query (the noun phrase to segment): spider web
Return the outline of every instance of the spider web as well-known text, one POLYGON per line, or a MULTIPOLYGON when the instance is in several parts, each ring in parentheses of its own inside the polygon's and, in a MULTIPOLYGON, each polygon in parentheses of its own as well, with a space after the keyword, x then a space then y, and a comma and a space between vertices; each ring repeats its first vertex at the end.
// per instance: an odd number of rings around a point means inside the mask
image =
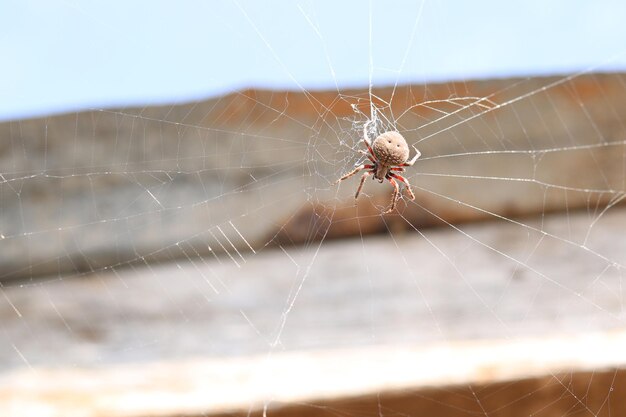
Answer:
MULTIPOLYGON (((335 91, 281 91, 252 89, 185 105, 118 109, 100 108, 66 115, 4 123, 1 128, 6 141, 0 178, 2 288, 0 362, 6 375, 35 375, 43 369, 96 368, 202 358, 262 358, 243 363, 244 373, 264 382, 265 390, 245 404, 272 414, 274 404, 325 407, 300 396, 294 374, 282 374, 282 359, 299 352, 358 351, 357 366, 371 379, 383 378, 372 364, 386 355, 376 350, 382 347, 444 346, 464 340, 508 340, 617 331, 624 328, 624 214, 621 206, 626 188, 626 129, 623 120, 626 80, 622 74, 601 73, 619 58, 573 75, 418 85, 374 85, 374 61, 370 57, 370 86, 366 89, 336 87, 335 91), (397 129, 423 156, 405 173, 417 197, 413 202, 403 197, 396 213, 384 217, 392 187, 368 180, 356 203, 353 197, 358 177, 333 186, 334 181, 363 161, 361 136, 366 122, 372 122, 372 134, 397 129)), ((510 395, 510 403, 492 403, 490 390, 468 385, 463 400, 440 404, 448 412, 500 415, 541 391, 532 387, 510 395)), ((568 406, 558 416, 578 409, 582 415, 605 415, 614 392, 611 380, 596 403, 574 386, 575 369, 563 376, 562 369, 547 372, 568 406)), ((244 7, 237 6, 275 57, 275 52, 244 7)), ((309 10, 299 9, 324 46, 323 35, 309 10)), ((331 405, 325 411, 358 416, 362 411, 331 405)), ((383 407, 376 387, 381 416, 401 411, 383 407)), ((588 371, 601 370, 606 364, 593 362, 588 371)), ((566 347, 558 346, 557 355, 567 356, 566 347)))

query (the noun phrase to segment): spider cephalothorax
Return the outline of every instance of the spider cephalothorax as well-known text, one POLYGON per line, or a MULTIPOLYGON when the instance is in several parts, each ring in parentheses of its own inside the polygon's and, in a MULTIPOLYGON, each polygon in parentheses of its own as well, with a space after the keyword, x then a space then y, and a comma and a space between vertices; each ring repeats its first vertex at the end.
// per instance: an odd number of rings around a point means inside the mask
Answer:
POLYGON ((395 207, 400 195, 397 180, 402 181, 405 185, 405 189, 410 199, 414 201, 415 197, 411 190, 409 181, 397 173, 405 171, 405 166, 412 166, 421 154, 415 147, 416 155, 409 161, 409 148, 405 139, 398 131, 389 131, 377 136, 371 144, 368 136, 367 129, 370 122, 364 125, 363 140, 367 148, 367 152, 363 150, 358 151, 367 156, 372 164, 362 164, 358 166, 352 171, 345 175, 334 183, 337 183, 354 175, 358 172, 365 169, 366 171, 362 176, 354 198, 357 199, 367 176, 371 175, 382 183, 386 178, 394 187, 390 208, 385 213, 391 212, 395 207))

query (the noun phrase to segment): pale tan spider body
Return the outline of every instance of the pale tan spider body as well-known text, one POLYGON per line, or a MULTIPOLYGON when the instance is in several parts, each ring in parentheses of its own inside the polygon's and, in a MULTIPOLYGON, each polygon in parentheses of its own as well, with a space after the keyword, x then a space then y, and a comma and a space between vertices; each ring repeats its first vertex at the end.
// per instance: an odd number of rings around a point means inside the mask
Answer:
POLYGON ((382 183, 392 166, 399 166, 407 162, 409 155, 409 149, 406 141, 400 133, 395 131, 389 131, 378 136, 373 142, 371 146, 376 158, 378 165, 377 170, 374 174, 374 178, 379 180, 382 183))
POLYGON ((359 151, 367 156, 372 164, 361 164, 352 171, 345 175, 335 182, 335 184, 354 175, 363 169, 368 170, 362 175, 360 183, 355 195, 355 199, 358 197, 367 176, 371 175, 381 183, 386 179, 393 185, 394 189, 392 196, 391 206, 385 213, 391 212, 395 207, 400 196, 398 184, 395 180, 399 180, 405 184, 405 190, 411 200, 415 199, 408 180, 399 174, 399 172, 404 172, 406 166, 412 166, 420 156, 420 152, 414 147, 416 153, 413 158, 409 161, 409 148, 407 143, 403 136, 397 131, 389 131, 377 136, 371 144, 368 135, 367 129, 370 122, 364 125, 363 139, 368 151, 359 151))

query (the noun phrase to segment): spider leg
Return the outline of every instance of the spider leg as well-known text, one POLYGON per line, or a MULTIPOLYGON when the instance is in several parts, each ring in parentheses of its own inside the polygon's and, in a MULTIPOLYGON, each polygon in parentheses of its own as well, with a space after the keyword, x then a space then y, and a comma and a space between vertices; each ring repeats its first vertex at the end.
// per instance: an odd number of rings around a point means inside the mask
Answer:
POLYGON ((415 200, 415 196, 411 190, 411 186, 408 180, 402 176, 397 174, 391 173, 390 176, 397 179, 405 184, 405 189, 410 199, 411 200, 415 200))
POLYGON ((391 212, 395 209, 396 203, 399 197, 399 190, 397 182, 391 177, 389 175, 387 178, 389 181, 394 187, 394 191, 392 195, 391 204, 390 208, 386 211, 383 213, 386 214, 391 212))
POLYGON ((394 171, 403 172, 405 171, 405 168, 401 167, 392 167, 391 166, 390 171, 394 171))
POLYGON ((370 161, 374 163, 375 161, 374 157, 369 153, 368 152, 363 150, 359 150, 358 152, 362 154, 367 156, 370 161))
POLYGON ((413 147, 416 152, 415 156, 409 161, 401 165, 404 166, 412 166, 415 162, 421 155, 420 151, 414 146, 413 147))
POLYGON ((373 171, 367 171, 362 175, 359 186, 358 187, 355 194, 355 200, 357 199, 360 192, 363 186, 364 182, 367 177, 373 173, 373 171))
POLYGON ((376 157, 372 148, 369 142, 366 141, 368 140, 363 139, 367 147, 369 153, 373 158, 377 158, 376 157))
POLYGON ((369 121, 365 123, 363 131, 363 142, 365 143, 370 154, 370 155, 374 158, 373 163, 376 158, 376 156, 372 148, 371 149, 371 144, 368 137, 367 129, 371 121, 369 121))
POLYGON ((334 185, 340 182, 341 181, 346 179, 354 175, 361 170, 365 169, 369 169, 373 168, 373 165, 370 165, 362 164, 358 166, 353 170, 334 182, 332 185, 334 185))
POLYGON ((369 146, 370 144, 368 137, 368 126, 370 125, 371 121, 372 120, 368 120, 364 125, 363 130, 363 139, 369 146))

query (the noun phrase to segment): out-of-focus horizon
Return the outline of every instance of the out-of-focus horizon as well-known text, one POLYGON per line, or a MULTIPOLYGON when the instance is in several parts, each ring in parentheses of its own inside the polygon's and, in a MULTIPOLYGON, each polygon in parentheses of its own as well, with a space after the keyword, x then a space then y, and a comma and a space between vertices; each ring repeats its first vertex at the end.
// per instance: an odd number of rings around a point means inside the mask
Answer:
POLYGON ((172 103, 204 98, 243 88, 327 89, 383 85, 501 77, 571 73, 590 70, 625 70, 624 51, 626 3, 616 1, 582 2, 536 0, 513 6, 493 0, 477 2, 360 2, 356 1, 336 2, 257 2, 244 0, 178 3, 138 1, 134 2, 42 1, 35 0, 6 2, 0 15, 0 51, 7 64, 0 67, 0 120, 4 120, 99 107, 172 103))

